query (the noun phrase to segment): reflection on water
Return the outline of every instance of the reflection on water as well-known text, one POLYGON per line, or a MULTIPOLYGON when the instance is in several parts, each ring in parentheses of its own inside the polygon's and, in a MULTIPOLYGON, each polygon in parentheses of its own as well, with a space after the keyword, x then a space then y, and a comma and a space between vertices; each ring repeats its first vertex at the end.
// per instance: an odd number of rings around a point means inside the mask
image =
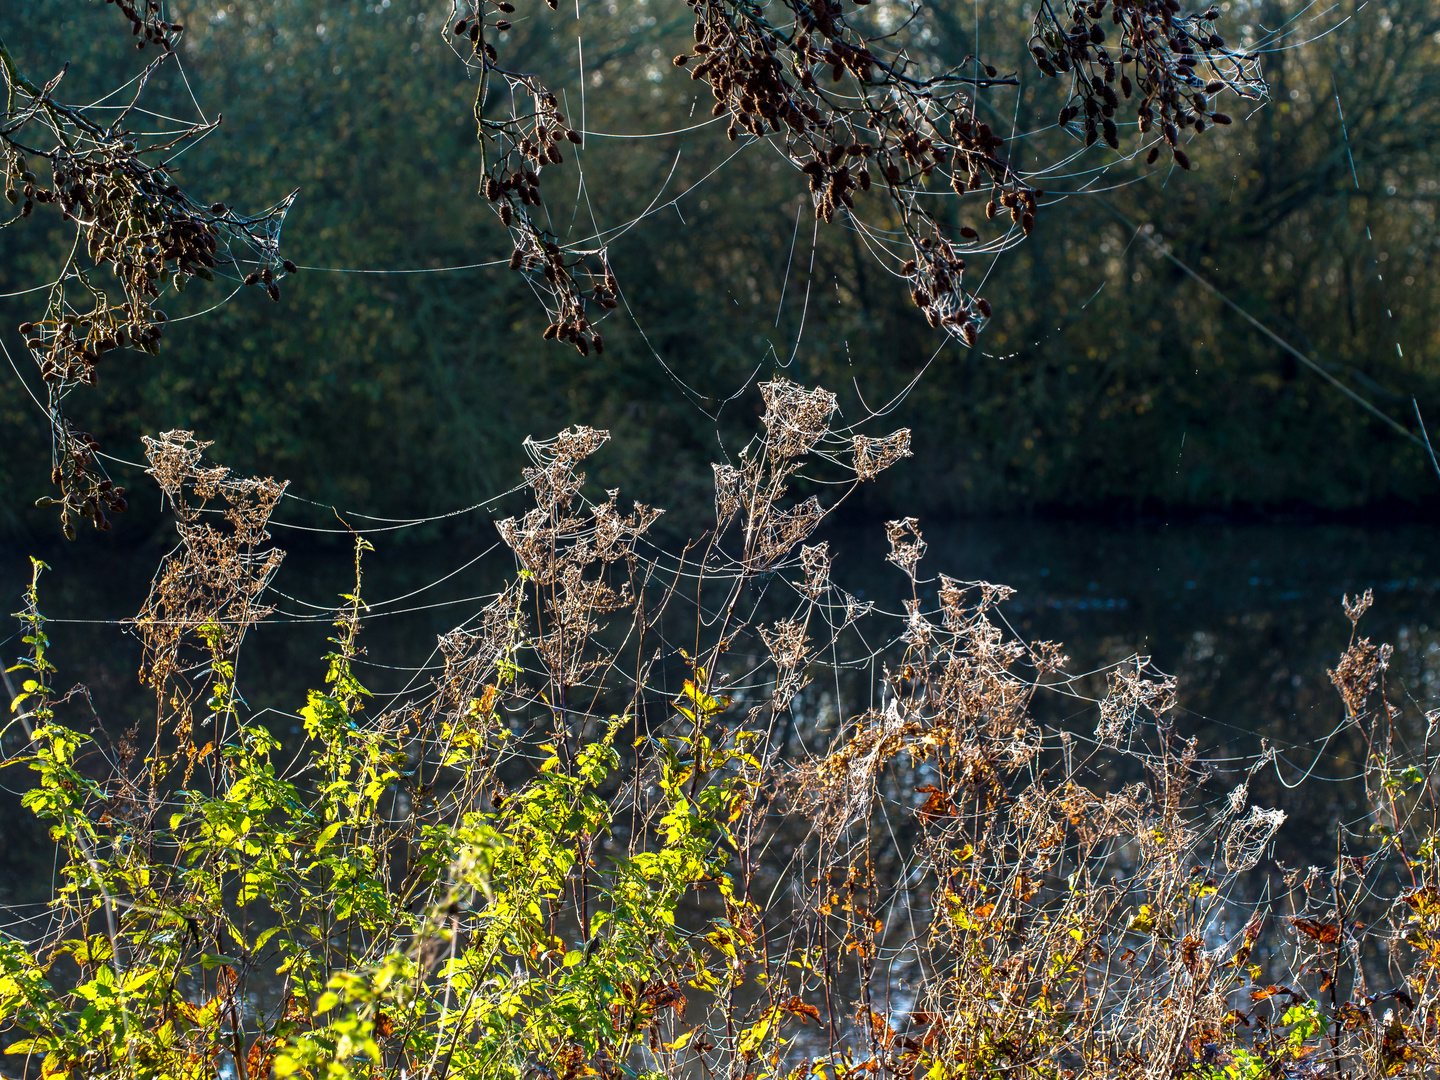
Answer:
MULTIPOLYGON (((1440 705, 1440 566, 1434 526, 1200 525, 1116 528, 1090 523, 998 521, 929 527, 923 572, 1005 583, 1018 590, 999 610, 1018 635, 1065 642, 1073 673, 1082 674, 1139 652, 1180 678, 1179 731, 1194 735, 1219 770, 1217 785, 1265 743, 1278 750, 1277 765, 1252 784, 1252 799, 1291 814, 1276 854, 1299 860, 1308 850, 1334 851, 1334 824, 1352 810, 1354 797, 1343 781, 1356 773, 1357 741, 1339 725, 1344 713, 1326 673, 1347 641, 1351 627, 1340 610, 1341 595, 1373 588, 1377 600, 1361 632, 1396 648, 1388 678, 1392 700, 1411 699, 1420 711, 1440 705), (1308 771, 1312 781, 1294 791, 1288 786, 1308 771)), ((488 522, 473 535, 430 544, 390 544, 383 535, 366 563, 365 677, 380 699, 426 683, 437 636, 465 619, 510 566, 503 552, 446 578, 495 542, 488 522)), ((276 621, 251 632, 237 680, 250 708, 270 711, 281 738, 289 734, 306 688, 319 683, 330 629, 322 613, 351 585, 349 551, 340 546, 293 548, 276 581, 276 621)), ((90 539, 37 552, 53 567, 42 584, 42 607, 56 620, 119 620, 138 611, 164 548, 159 541, 126 548, 90 539)), ((144 722, 155 706, 136 679, 140 645, 113 622, 57 622, 50 627, 60 689, 81 681, 90 687, 97 713, 112 730, 144 722)), ((47 894, 51 849, 17 805, 12 772, 0 811, 0 902, 31 899, 47 894)), ((829 530, 838 584, 899 613, 904 575, 884 562, 884 529, 877 524, 829 530)), ((1036 702, 1047 723, 1094 727, 1094 707, 1074 696, 1047 694, 1036 702)), ((17 602, 28 573, 27 551, 0 547, 0 590, 17 602)), ((0 655, 8 667, 23 648, 13 626, 0 634, 0 655)), ((1080 679, 1075 688, 1095 693, 1104 681, 1080 679)))

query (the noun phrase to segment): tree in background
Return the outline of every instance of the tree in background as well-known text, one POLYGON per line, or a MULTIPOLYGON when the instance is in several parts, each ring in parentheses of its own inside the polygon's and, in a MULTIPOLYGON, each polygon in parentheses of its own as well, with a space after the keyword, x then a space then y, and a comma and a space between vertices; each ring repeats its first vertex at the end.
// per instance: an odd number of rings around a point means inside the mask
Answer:
MULTIPOLYGON (((1424 11, 1336 13, 1334 32, 1290 50, 1300 22, 1258 17, 1226 35, 1268 51, 1287 108, 1317 114, 1303 125, 1269 109, 1247 124, 1206 132, 1196 171, 1145 175, 1146 142, 1124 122, 1122 154, 1097 141, 1083 157, 1084 115, 1056 128, 1069 84, 1034 67, 1027 18, 1009 8, 933 9, 893 30, 917 78, 989 78, 969 55, 977 49, 1024 86, 952 87, 996 133, 1027 133, 1004 154, 1033 187, 1057 161, 1075 175, 1043 179, 1047 203, 1066 190, 1108 188, 1042 211, 1030 244, 991 265, 991 254, 1024 234, 1004 206, 997 224, 982 216, 991 189, 954 199, 942 164, 858 195, 858 217, 796 226, 816 210, 810 177, 785 155, 786 135, 722 137, 731 117, 705 120, 719 101, 695 71, 693 14, 624 6, 491 14, 487 39, 512 72, 541 72, 570 128, 583 108, 586 145, 555 146, 566 162, 526 166, 578 214, 554 211, 552 244, 601 232, 614 283, 576 271, 624 308, 604 329, 605 360, 536 349, 529 335, 562 322, 540 261, 510 278, 506 255, 539 239, 499 231, 487 205, 521 222, 514 156, 487 159, 512 181, 496 204, 474 197, 483 165, 472 111, 477 84, 462 79, 452 49, 482 68, 488 62, 446 7, 282 3, 192 16, 180 50, 189 82, 164 68, 152 74, 145 99, 166 115, 196 115, 189 89, 224 108, 225 124, 174 162, 203 205, 270 206, 303 189, 288 218, 290 243, 309 266, 428 271, 407 275, 309 274, 272 309, 258 284, 203 320, 176 320, 219 299, 212 287, 167 300, 175 364, 107 364, 104 384, 66 405, 105 444, 166 425, 214 433, 241 467, 290 475, 317 497, 409 515, 502 487, 520 435, 585 416, 616 426, 615 476, 645 494, 705 488, 713 430, 735 434, 739 418, 721 405, 760 363, 786 363, 881 403, 905 388, 940 343, 900 281, 919 200, 999 304, 976 348, 953 335, 905 403, 922 445, 947 448, 871 504, 1006 509, 1147 499, 1200 506, 1301 501, 1334 507, 1421 494, 1423 459, 1229 313, 1100 204, 1104 198, 1134 225, 1153 224, 1180 258, 1355 389, 1409 423, 1409 397, 1433 411, 1424 359, 1433 239, 1425 190, 1433 42, 1424 11), (1356 250, 1316 241, 1317 258, 1284 259, 1312 231, 1295 223, 1327 206, 1348 208, 1334 223, 1356 250), (1345 126, 1367 194, 1354 191, 1334 99, 1348 100, 1345 126), (1384 196, 1383 170, 1418 178, 1414 199, 1384 196), (1254 215, 1254 173, 1276 194, 1275 212, 1254 215), (1177 480, 1170 445, 1186 430, 1185 474, 1177 480), (556 314, 534 322, 532 285, 556 314), (1374 277, 1382 251, 1405 268, 1374 277), (434 268, 499 262, 498 266, 437 275, 434 268), (1259 28, 1284 25, 1292 36, 1273 41, 1259 28), (986 243, 967 244, 957 229, 977 229, 986 243), (693 423, 694 405, 718 420, 693 423)), ((90 101, 133 74, 111 44, 114 12, 99 6, 50 4, 0 15, 28 70, 75 61, 61 86, 90 101)), ((43 282, 67 249, 67 229, 38 214, 6 236, 5 292, 43 282)), ((491 136, 515 150, 504 72, 490 71, 491 136)), ((855 103, 856 75, 816 65, 817 85, 846 109, 855 103)), ((43 419, 23 397, 9 399, 6 420, 45 441, 43 419)), ((0 470, 20 485, 23 456, 36 439, 9 443, 0 470)), ((16 322, 35 318, 22 296, 5 301, 16 322)), ((587 326, 610 309, 588 288, 587 326)), ((813 132, 790 140, 800 158, 813 158, 813 132)), ((854 14, 862 21, 891 17, 882 4, 854 14)))

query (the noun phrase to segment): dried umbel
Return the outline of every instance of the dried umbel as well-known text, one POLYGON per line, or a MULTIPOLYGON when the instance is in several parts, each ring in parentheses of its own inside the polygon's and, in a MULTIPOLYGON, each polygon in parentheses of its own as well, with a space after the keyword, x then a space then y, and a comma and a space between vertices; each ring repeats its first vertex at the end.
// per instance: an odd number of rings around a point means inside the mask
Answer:
POLYGON ((55 481, 61 488, 62 529, 73 537, 72 515, 84 512, 103 528, 104 510, 121 508, 106 497, 108 480, 93 454, 82 461, 75 447, 90 440, 76 437, 62 411, 63 399, 76 387, 94 385, 103 356, 128 348, 156 355, 167 319, 160 300, 197 277, 209 282, 219 271, 264 288, 278 299, 278 280, 296 266, 279 254, 280 229, 295 195, 254 216, 197 200, 176 185, 165 163, 182 145, 209 134, 218 123, 195 123, 158 136, 132 134, 125 125, 154 72, 174 59, 172 47, 182 27, 164 20, 156 3, 120 1, 117 8, 130 19, 136 36, 164 50, 136 79, 130 103, 118 115, 97 105, 69 105, 57 96, 65 70, 41 86, 27 79, 1 41, 0 58, 7 90, 4 123, 0 125, 0 166, 8 202, 19 207, 15 220, 31 217, 37 205, 51 207, 75 229, 75 243, 50 286, 44 311, 19 326, 46 388, 54 443, 55 481), (106 267, 122 298, 116 303, 92 274, 95 267, 106 267))

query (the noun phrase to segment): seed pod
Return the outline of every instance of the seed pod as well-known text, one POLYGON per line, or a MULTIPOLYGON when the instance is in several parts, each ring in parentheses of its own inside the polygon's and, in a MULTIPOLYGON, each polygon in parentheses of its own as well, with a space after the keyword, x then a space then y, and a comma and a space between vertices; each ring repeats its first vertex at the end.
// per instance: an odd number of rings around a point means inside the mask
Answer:
POLYGON ((1118 132, 1115 123, 1109 119, 1103 120, 1103 132, 1106 143, 1113 149, 1119 149, 1119 143, 1118 132))
POLYGON ((500 217, 504 226, 509 227, 513 219, 513 212, 509 202, 501 204, 499 212, 500 217))
POLYGON ((512 253, 509 263, 509 269, 514 270, 520 269, 523 261, 523 254, 518 247, 512 253))
POLYGON ((909 259, 902 264, 901 271, 902 276, 908 277, 913 275, 916 271, 917 267, 916 259, 909 259))
POLYGON ((861 168, 857 175, 859 186, 862 191, 869 191, 871 186, 871 181, 869 173, 867 169, 861 168))
POLYGON ((919 288, 911 290, 911 298, 915 306, 923 308, 929 304, 930 297, 926 291, 919 288))
POLYGON ((28 321, 18 325, 18 331, 23 335, 30 334, 35 328, 35 323, 28 321))
POLYGON ((462 19, 456 23, 453 32, 456 36, 465 34, 467 27, 467 21, 462 19))
POLYGON ((542 335, 543 340, 553 340, 558 337, 559 329, 558 324, 552 323, 545 330, 542 335))
POLYGON ((970 347, 974 347, 978 340, 978 331, 973 323, 967 321, 961 324, 960 330, 960 334, 966 345, 970 347))
POLYGON ((500 198, 502 193, 498 182, 492 177, 488 177, 486 181, 485 190, 486 198, 491 201, 496 201, 500 198))
POLYGON ((287 258, 282 260, 282 266, 286 273, 296 273, 298 269, 297 265, 290 259, 287 258))
POLYGON ((1174 160, 1179 164, 1181 168, 1187 171, 1191 170, 1191 164, 1185 152, 1177 147, 1173 151, 1174 160))
POLYGON ((559 164, 563 163, 564 159, 561 153, 556 147, 552 145, 547 150, 546 155, 552 164, 559 164))
POLYGON ((1020 222, 1021 227, 1025 235, 1028 236, 1032 233, 1034 227, 1035 219, 1032 213, 1027 212, 1022 215, 1020 222))
POLYGON ((280 290, 278 284, 272 283, 266 286, 266 290, 272 301, 277 302, 280 300, 280 290))
POLYGON ((992 311, 990 303, 985 298, 975 298, 974 303, 975 308, 987 319, 991 317, 992 311))
POLYGON ((604 340, 598 332, 592 336, 591 341, 597 355, 604 353, 604 340))
POLYGON ((963 239, 972 240, 978 239, 978 231, 969 226, 961 226, 959 230, 959 234, 963 239))
POLYGON ((994 220, 997 212, 997 205, 994 199, 990 199, 985 206, 985 214, 988 220, 994 220))
POLYGON ((566 130, 565 135, 567 140, 576 145, 581 145, 582 141, 582 136, 576 130, 566 130))
POLYGON ((1224 82, 1216 81, 1211 81, 1206 84, 1205 93, 1212 95, 1217 94, 1223 90, 1225 86, 1224 82))
POLYGON ((512 27, 511 23, 505 20, 498 20, 495 25, 497 30, 501 32, 509 31, 512 27))
POLYGON ((931 327, 938 327, 940 323, 940 318, 938 314, 934 309, 926 308, 924 313, 928 322, 931 327))
POLYGON ((245 276, 243 283, 247 286, 252 286, 256 284, 260 281, 260 275, 256 272, 251 272, 245 276))
POLYGON ((1220 113, 1211 113, 1210 118, 1212 123, 1220 125, 1229 125, 1233 122, 1228 115, 1220 113))
POLYGON ((887 181, 891 184, 900 184, 901 175, 898 166, 891 164, 885 168, 885 173, 887 181))

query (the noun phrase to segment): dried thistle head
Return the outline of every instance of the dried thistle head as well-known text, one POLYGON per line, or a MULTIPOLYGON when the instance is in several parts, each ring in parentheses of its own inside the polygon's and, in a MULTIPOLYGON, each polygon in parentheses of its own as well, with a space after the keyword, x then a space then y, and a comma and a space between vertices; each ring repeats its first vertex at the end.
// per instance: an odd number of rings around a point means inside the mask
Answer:
POLYGON ((741 471, 731 465, 712 463, 715 486, 715 508, 718 527, 723 528, 739 509, 741 504, 740 491, 742 476, 741 471))
POLYGON ((818 387, 809 389, 782 378, 759 384, 765 407, 761 420, 765 430, 765 451, 770 460, 788 460, 798 458, 810 452, 828 432, 830 419, 839 406, 835 394, 818 387))
POLYGON ((1342 596, 1342 605, 1345 615, 1352 622, 1352 627, 1356 627, 1362 616, 1367 612, 1374 602, 1373 590, 1367 588, 1363 594, 1359 594, 1352 600, 1348 594, 1342 596))
POLYGON ((1223 858, 1227 870, 1232 873, 1246 872, 1257 865, 1287 816, 1283 810, 1251 806, 1249 816, 1233 821, 1226 833, 1223 845, 1223 858))
POLYGON ((1379 685, 1382 674, 1386 671, 1393 651, 1389 644, 1373 645, 1368 638, 1362 638, 1351 643, 1342 655, 1336 668, 1327 670, 1327 674, 1339 692, 1345 705, 1348 719, 1357 720, 1365 713, 1370 695, 1379 685))
POLYGON ((812 600, 819 600, 828 589, 831 559, 828 541, 815 545, 801 547, 801 563, 805 579, 801 591, 812 600))
POLYGON ((891 549, 885 560, 897 566, 914 582, 918 564, 923 557, 927 547, 918 528, 918 518, 908 517, 886 522, 886 533, 891 549))
POLYGON ((1108 691, 1100 706, 1100 718, 1095 733, 1098 741, 1107 746, 1120 747, 1129 743, 1141 710, 1145 710, 1158 720, 1175 707, 1177 682, 1174 676, 1162 673, 1153 668, 1149 657, 1137 656, 1110 672, 1108 691))
POLYGON ((872 438, 862 435, 856 435, 853 440, 854 466, 855 473, 862 481, 871 479, 900 460, 911 456, 910 441, 911 432, 908 427, 879 438, 872 438))

